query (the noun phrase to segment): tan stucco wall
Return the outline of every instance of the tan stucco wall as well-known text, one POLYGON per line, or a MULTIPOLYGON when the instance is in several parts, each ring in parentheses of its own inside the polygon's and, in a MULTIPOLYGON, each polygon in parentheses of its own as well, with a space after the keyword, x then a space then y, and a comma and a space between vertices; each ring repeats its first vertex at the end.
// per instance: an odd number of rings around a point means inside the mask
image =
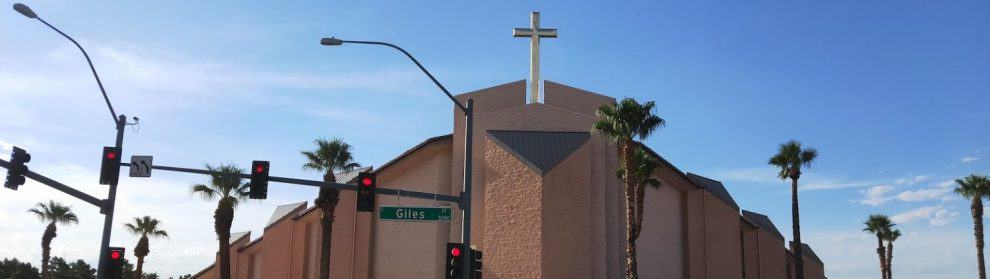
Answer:
POLYGON ((724 203, 713 195, 705 191, 704 197, 706 220, 706 228, 708 252, 707 256, 708 262, 708 279, 730 278, 737 279, 742 277, 742 259, 739 211, 724 203))
MULTIPOLYGON (((378 221, 375 215, 373 247, 372 271, 373 278, 441 278, 443 269, 444 250, 448 241, 451 223, 378 221)), ((450 149, 453 145, 450 140, 431 144, 377 173, 379 187, 392 188, 400 187, 405 190, 450 194, 450 149)), ((379 196, 375 203, 379 205, 434 205, 433 201, 385 196, 379 196)), ((459 219, 455 219, 454 223, 459 224, 459 219)), ((438 205, 448 205, 446 202, 438 205)))
POLYGON ((637 241, 638 258, 637 256, 639 274, 643 278, 685 278, 684 245, 685 231, 682 225, 684 221, 683 199, 682 193, 672 186, 665 185, 657 189, 646 189, 646 196, 644 202, 644 209, 643 226, 640 237, 637 241))
POLYGON ((542 178, 534 171, 494 143, 487 139, 488 143, 485 147, 484 154, 487 167, 485 172, 489 179, 485 186, 485 221, 484 226, 485 278, 541 278, 543 265, 540 260, 543 256, 543 220, 542 207, 538 206, 542 198, 542 178))
POLYGON ((759 248, 759 270, 761 278, 776 279, 783 279, 787 278, 786 253, 784 241, 778 238, 772 233, 761 228, 757 233, 759 248))
POLYGON ((562 162, 545 175, 542 186, 542 202, 543 270, 543 278, 586 278, 591 275, 592 252, 592 241, 593 241, 590 204, 591 200, 591 143, 585 143, 562 162))

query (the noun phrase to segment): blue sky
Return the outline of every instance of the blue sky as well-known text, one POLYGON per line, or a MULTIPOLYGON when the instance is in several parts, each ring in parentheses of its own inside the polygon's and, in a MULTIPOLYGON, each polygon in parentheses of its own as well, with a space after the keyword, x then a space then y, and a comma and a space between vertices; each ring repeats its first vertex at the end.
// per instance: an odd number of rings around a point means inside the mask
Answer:
MULTIPOLYGON (((988 3, 979 1, 830 1, 826 3, 756 3, 733 1, 698 3, 632 3, 512 2, 404 1, 370 4, 360 1, 295 1, 277 4, 199 1, 154 3, 114 1, 94 3, 27 2, 41 16, 79 40, 91 54, 118 112, 141 117, 140 130, 125 135, 125 154, 152 154, 160 165, 199 166, 206 162, 236 162, 245 167, 254 159, 269 159, 276 175, 319 179, 319 174, 302 172, 300 150, 310 148, 313 138, 339 136, 353 144, 358 162, 379 166, 427 137, 450 133, 452 106, 412 64, 390 49, 360 46, 324 47, 317 43, 323 36, 395 42, 413 53, 453 92, 466 92, 528 77, 528 42, 511 36, 511 28, 529 26, 529 11, 541 11, 543 27, 559 28, 560 38, 543 41, 542 74, 547 79, 608 95, 655 101, 668 124, 646 142, 683 170, 722 180, 743 208, 768 214, 790 239, 788 188, 765 163, 780 143, 793 138, 820 149, 821 157, 805 175, 802 196, 803 236, 825 260, 829 278, 868 278, 877 274, 870 236, 860 231, 862 219, 873 212, 895 216, 906 236, 899 241, 894 270, 903 278, 958 278, 976 275, 968 202, 952 196, 950 180, 973 173, 990 173, 990 111, 990 51, 988 3)), ((113 143, 113 126, 84 61, 71 44, 39 23, 4 8, 0 12, 0 146, 9 154, 9 144, 24 147, 34 155, 31 166, 98 196, 105 195, 105 187, 95 184, 101 146, 113 143)), ((148 269, 171 275, 194 273, 207 264, 214 248, 209 203, 189 198, 187 185, 203 181, 199 176, 156 173, 152 179, 123 178, 118 220, 148 214, 161 218, 174 237, 153 242, 148 269)), ((23 214, 33 203, 51 198, 74 205, 83 223, 60 230, 53 254, 73 258, 90 258, 98 245, 100 216, 95 209, 31 182, 19 191, 0 190, 0 247, 0 257, 16 256, 38 262, 37 240, 44 226, 23 214)), ((316 190, 274 186, 267 201, 250 203, 239 209, 234 229, 259 231, 275 205, 312 199, 316 190)), ((137 240, 117 229, 113 242, 130 247, 137 240)))

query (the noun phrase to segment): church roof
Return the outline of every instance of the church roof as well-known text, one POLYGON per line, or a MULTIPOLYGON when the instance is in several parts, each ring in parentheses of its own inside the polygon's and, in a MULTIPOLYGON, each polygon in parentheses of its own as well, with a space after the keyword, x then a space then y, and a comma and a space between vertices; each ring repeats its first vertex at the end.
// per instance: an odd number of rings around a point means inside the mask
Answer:
POLYGON ((767 216, 757 213, 745 210, 742 210, 742 215, 747 218, 754 223, 759 227, 764 229, 770 232, 782 241, 784 241, 784 237, 773 223, 767 216))
MULTIPOLYGON (((824 263, 823 262, 810 246, 804 243, 802 243, 802 252, 820 264, 824 265, 824 263)), ((791 247, 793 247, 794 243, 793 241, 788 242, 790 243, 791 247)))
POLYGON ((691 173, 688 173, 687 176, 691 181, 700 186, 722 201, 734 208, 738 210, 739 207, 721 182, 708 178, 691 173))
POLYGON ((686 174, 660 155, 647 145, 640 142, 636 142, 641 148, 649 153, 659 160, 660 160, 662 164, 672 170, 681 177, 688 181, 693 186, 700 188, 703 186, 698 185, 693 181, 688 178, 686 174))
POLYGON ((273 225, 280 221, 286 217, 306 208, 307 202, 304 201, 296 203, 278 206, 273 213, 270 219, 265 227, 266 230, 273 225))
POLYGON ((229 244, 232 244, 236 242, 242 238, 246 236, 250 235, 250 231, 245 231, 243 232, 231 233, 230 236, 229 240, 229 244))
POLYGON ((377 173, 391 166, 418 150, 428 145, 433 143, 438 142, 445 140, 453 140, 453 135, 451 134, 442 135, 434 137, 427 139, 419 144, 406 151, 390 161, 384 164, 373 172, 377 173))
POLYGON ((591 138, 589 132, 558 132, 536 131, 517 131, 489 130, 488 134, 493 141, 542 176, 546 174, 591 138))

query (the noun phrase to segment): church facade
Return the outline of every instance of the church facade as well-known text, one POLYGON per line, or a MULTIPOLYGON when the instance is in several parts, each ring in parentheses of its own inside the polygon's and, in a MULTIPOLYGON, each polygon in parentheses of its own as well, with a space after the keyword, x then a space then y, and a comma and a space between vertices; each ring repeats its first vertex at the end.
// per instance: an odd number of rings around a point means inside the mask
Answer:
MULTIPOLYGON (((374 170, 379 187, 457 195, 461 189, 464 144, 474 145, 473 172, 472 244, 484 253, 483 278, 622 278, 624 274, 625 210, 624 189, 614 173, 620 165, 616 146, 591 131, 597 107, 615 102, 614 98, 548 81, 544 82, 543 102, 526 102, 527 81, 522 80, 455 96, 459 101, 474 99, 474 141, 466 143, 462 111, 455 109, 452 133, 428 139, 374 170)), ((782 234, 767 216, 742 209, 721 182, 680 170, 647 146, 642 146, 663 163, 652 174, 663 186, 646 190, 644 224, 638 243, 639 270, 641 278, 793 278, 793 262, 782 234)), ((461 237, 460 210, 454 210, 453 222, 400 222, 379 220, 377 214, 355 211, 355 192, 345 191, 336 210, 331 256, 331 278, 443 278, 446 242, 459 242, 461 237)), ((279 207, 262 233, 253 238, 251 233, 234 234, 231 239, 231 269, 233 278, 316 278, 320 244, 319 211, 303 202, 279 207)), ((824 278, 824 264, 805 243, 804 252, 806 279, 824 278)), ((435 205, 436 201, 377 196, 377 205, 435 205)), ((205 268, 193 278, 218 278, 216 265, 205 268)), ((341 182, 354 178, 354 172, 339 174, 341 182)))

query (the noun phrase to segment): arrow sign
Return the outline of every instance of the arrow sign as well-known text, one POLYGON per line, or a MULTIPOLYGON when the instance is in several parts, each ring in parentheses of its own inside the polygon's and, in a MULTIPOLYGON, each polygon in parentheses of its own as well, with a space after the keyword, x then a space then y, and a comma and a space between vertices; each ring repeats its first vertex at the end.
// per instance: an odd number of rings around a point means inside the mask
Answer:
POLYGON ((132 156, 130 162, 130 166, 129 177, 150 177, 151 175, 153 156, 132 156))

